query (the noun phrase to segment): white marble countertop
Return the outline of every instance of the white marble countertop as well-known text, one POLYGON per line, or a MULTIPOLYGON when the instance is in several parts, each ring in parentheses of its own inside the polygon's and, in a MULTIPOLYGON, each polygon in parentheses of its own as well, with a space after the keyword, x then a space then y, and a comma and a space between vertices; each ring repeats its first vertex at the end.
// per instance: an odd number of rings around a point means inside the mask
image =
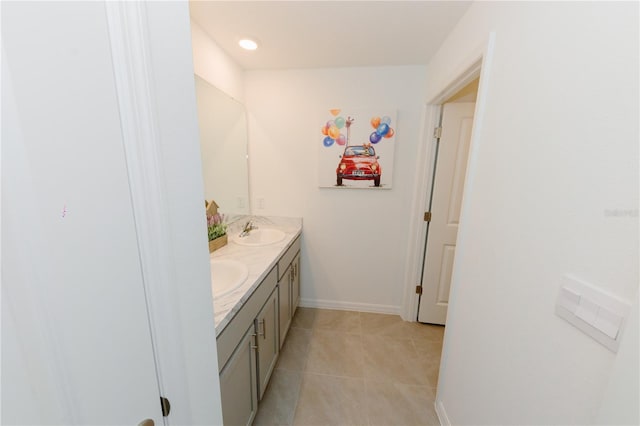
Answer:
MULTIPOLYGON (((248 269, 248 276, 244 283, 232 292, 221 297, 214 297, 213 303, 214 307, 216 337, 220 334, 262 281, 276 264, 278 260, 302 232, 302 218, 251 216, 244 216, 237 219, 228 226, 227 232, 229 241, 227 245, 211 253, 210 258, 215 259, 228 259, 237 261, 246 265, 248 269), (254 224, 260 228, 274 228, 285 232, 285 238, 281 241, 270 245, 255 247, 242 246, 233 242, 233 238, 241 232, 242 227, 248 220, 252 220, 254 224)), ((215 275, 215 269, 211 272, 215 275)))

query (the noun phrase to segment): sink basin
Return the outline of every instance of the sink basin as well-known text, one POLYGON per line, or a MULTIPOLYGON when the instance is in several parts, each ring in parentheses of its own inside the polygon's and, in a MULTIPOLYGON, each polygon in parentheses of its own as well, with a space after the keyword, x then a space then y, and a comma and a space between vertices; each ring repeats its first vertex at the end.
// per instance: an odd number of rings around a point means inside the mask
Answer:
POLYGON ((219 297, 227 295, 239 287, 246 279, 248 275, 248 270, 245 264, 232 260, 211 259, 211 279, 213 295, 215 297, 219 297))
POLYGON ((276 243, 283 240, 285 236, 284 232, 280 230, 271 228, 260 228, 252 230, 247 236, 242 237, 236 236, 233 240, 235 243, 246 246, 263 246, 276 243))

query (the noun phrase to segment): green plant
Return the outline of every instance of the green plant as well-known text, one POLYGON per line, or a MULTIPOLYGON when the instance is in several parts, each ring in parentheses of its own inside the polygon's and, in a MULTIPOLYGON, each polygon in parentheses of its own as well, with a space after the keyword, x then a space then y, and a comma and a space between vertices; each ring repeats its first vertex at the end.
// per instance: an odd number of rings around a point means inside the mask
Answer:
POLYGON ((224 221, 224 215, 217 213, 213 215, 207 215, 208 240, 211 241, 222 236, 226 234, 227 225, 224 221))

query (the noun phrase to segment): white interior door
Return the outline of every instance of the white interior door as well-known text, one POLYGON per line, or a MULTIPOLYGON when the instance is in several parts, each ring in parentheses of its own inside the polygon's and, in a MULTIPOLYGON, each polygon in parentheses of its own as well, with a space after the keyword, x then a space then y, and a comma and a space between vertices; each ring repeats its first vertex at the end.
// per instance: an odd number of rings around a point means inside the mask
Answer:
POLYGON ((449 103, 443 105, 442 130, 435 168, 431 204, 431 220, 429 224, 423 268, 422 293, 419 306, 418 321, 436 324, 445 324, 453 265, 455 257, 456 241, 473 121, 475 103, 449 103))
POLYGON ((2 424, 135 425, 148 418, 163 425, 155 366, 125 160, 104 5, 98 2, 8 2, 2 6, 2 424))

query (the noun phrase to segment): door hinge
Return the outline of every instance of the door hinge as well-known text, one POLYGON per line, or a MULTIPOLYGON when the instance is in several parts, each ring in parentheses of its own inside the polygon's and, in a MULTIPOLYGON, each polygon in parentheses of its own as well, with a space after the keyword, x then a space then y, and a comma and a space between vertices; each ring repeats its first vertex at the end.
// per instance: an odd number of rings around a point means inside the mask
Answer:
POLYGON ((430 222, 431 220, 432 215, 431 212, 425 212, 424 215, 424 221, 426 222, 430 222))
POLYGON ((438 139, 441 138, 442 131, 442 127, 436 127, 434 128, 433 137, 438 139))
POLYGON ((416 285, 416 294, 417 294, 421 295, 422 293, 422 286, 418 285, 417 287, 416 285))
POLYGON ((169 415, 171 408, 171 406, 169 400, 165 397, 160 397, 162 412, 163 417, 165 417, 169 415))

